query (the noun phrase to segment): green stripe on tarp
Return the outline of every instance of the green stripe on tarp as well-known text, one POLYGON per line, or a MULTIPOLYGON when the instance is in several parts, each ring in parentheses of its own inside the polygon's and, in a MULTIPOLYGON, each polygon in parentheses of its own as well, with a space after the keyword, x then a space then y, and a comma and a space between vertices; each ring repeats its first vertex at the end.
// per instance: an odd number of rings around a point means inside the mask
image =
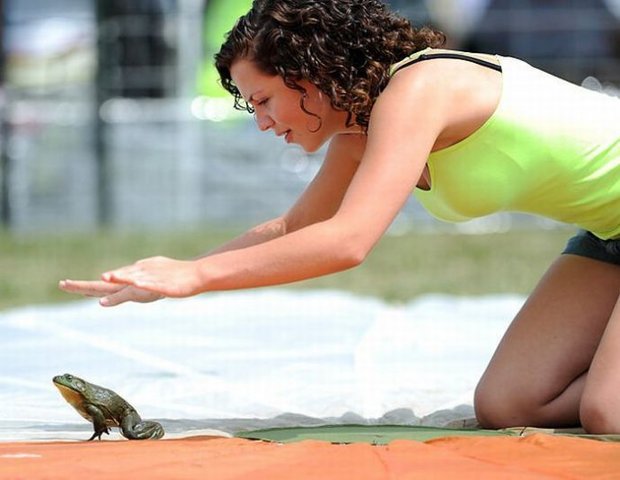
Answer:
POLYGON ((420 426, 376 425, 328 425, 315 427, 301 427, 273 428, 242 432, 234 435, 239 438, 269 441, 283 443, 289 443, 306 440, 320 440, 335 443, 355 443, 359 442, 382 445, 395 440, 407 440, 424 441, 436 438, 451 436, 514 436, 518 434, 511 431, 506 431, 475 429, 456 429, 420 426))

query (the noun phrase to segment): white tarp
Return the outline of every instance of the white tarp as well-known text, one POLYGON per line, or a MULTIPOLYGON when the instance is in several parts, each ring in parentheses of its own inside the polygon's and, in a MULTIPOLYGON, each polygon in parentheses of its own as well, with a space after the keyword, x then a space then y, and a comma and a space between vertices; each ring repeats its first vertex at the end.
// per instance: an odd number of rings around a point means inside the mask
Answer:
POLYGON ((471 405, 474 388, 505 329, 525 299, 515 295, 475 297, 425 296, 395 307, 376 299, 332 291, 264 289, 249 291, 218 293, 182 300, 167 300, 145 305, 125 305, 105 310, 94 301, 81 301, 59 305, 23 308, 0 312, 0 440, 37 437, 33 432, 61 424, 80 424, 87 430, 91 427, 64 401, 50 380, 56 375, 68 372, 116 391, 136 408, 144 418, 179 419, 186 429, 204 419, 270 419, 289 412, 315 418, 340 417, 350 411, 366 419, 378 418, 394 409, 409 409, 419 417, 463 404, 471 405))

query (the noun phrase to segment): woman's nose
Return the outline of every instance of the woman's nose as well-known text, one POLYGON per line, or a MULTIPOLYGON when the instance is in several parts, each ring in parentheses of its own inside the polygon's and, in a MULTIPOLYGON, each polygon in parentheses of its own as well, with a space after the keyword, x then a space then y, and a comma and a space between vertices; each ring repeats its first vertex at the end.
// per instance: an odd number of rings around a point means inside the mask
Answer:
POLYGON ((259 129, 262 131, 266 131, 274 125, 273 121, 268 115, 255 113, 254 116, 259 129))

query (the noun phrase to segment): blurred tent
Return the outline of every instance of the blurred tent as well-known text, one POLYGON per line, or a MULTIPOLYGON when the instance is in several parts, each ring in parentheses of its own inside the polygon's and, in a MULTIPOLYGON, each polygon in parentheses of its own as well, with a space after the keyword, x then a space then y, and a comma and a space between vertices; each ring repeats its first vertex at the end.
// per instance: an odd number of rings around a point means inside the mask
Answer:
POLYGON ((252 5, 252 0, 208 0, 205 8, 204 17, 204 35, 205 55, 198 74, 198 94, 210 97, 227 97, 228 93, 220 86, 218 81, 219 77, 217 71, 214 66, 213 55, 219 51, 220 46, 224 40, 227 33, 231 30, 237 19, 248 11, 252 5))
POLYGON ((617 60, 619 52, 620 22, 604 0, 491 0, 467 39, 464 39, 463 50, 482 51, 521 58, 543 69, 579 84, 587 76, 601 77, 616 84, 620 79, 620 68, 617 60))

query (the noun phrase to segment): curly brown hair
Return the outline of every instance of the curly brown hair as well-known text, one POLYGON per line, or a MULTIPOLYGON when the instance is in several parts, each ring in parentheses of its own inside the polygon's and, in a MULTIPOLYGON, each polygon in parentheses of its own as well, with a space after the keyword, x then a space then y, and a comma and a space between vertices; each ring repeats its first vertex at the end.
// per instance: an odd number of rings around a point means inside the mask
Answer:
MULTIPOLYGON (((239 19, 214 58, 222 86, 234 96, 235 108, 253 113, 255 109, 243 99, 230 74, 231 65, 239 58, 251 59, 263 73, 281 76, 288 87, 304 92, 298 81, 307 79, 329 98, 334 109, 348 112, 347 125, 357 124, 366 131, 374 102, 389 80, 389 67, 412 53, 428 47, 441 47, 445 42, 445 34, 429 27, 415 29, 408 20, 391 11, 379 0, 254 0, 251 10, 239 19)), ((305 108, 302 95, 300 106, 307 114, 316 116, 305 108)))

